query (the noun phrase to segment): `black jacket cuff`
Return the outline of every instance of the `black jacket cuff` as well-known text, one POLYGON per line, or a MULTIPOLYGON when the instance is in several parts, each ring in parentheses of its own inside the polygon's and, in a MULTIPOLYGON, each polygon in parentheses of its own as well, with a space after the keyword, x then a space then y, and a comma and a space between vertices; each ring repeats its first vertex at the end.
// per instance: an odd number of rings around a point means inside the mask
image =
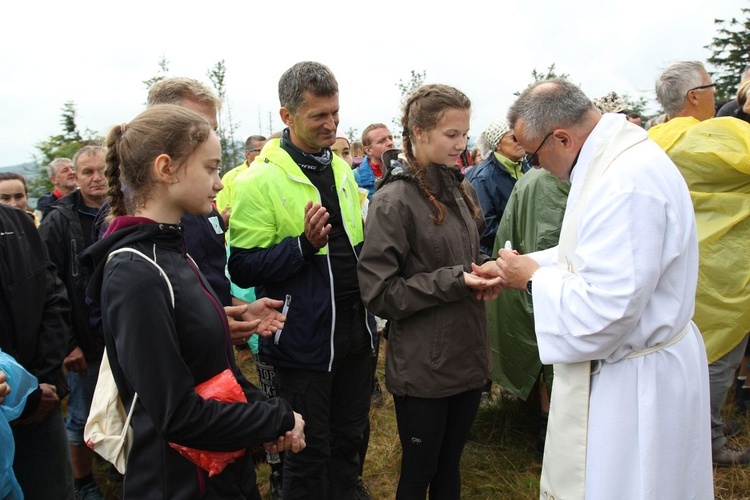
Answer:
POLYGON ((30 417, 34 412, 38 406, 42 396, 42 391, 40 387, 37 387, 37 389, 28 395, 24 409, 22 413, 19 417, 19 419, 24 419, 30 417))
POLYGON ((306 237, 303 232, 299 237, 300 246, 303 258, 306 260, 310 260, 311 257, 315 254, 317 250, 313 246, 306 237))

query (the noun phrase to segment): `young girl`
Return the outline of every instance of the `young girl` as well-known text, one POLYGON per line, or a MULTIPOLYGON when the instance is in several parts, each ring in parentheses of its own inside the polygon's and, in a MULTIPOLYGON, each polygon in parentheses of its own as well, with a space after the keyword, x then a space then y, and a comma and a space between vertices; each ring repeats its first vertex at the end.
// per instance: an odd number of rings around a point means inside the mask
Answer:
POLYGON ((263 444, 272 451, 300 451, 304 446, 303 421, 283 399, 268 399, 242 376, 234 360, 227 318, 213 290, 185 251, 180 220, 185 213, 208 214, 222 185, 218 175, 221 153, 219 141, 208 122, 195 112, 173 105, 156 105, 143 112, 130 123, 114 127, 107 136, 106 172, 113 220, 104 239, 88 248, 81 260, 93 270, 89 291, 90 298, 101 306, 103 333, 112 370, 124 407, 129 410, 136 392, 138 396, 131 424, 134 437, 124 481, 124 498, 195 498, 204 495, 210 498, 260 498, 255 482, 252 458, 249 452, 212 477, 170 447, 170 443, 211 451, 231 451, 263 444), (195 393, 195 386, 228 369, 233 372, 250 404, 204 400, 195 393), (162 267, 173 289, 174 305, 167 283, 154 264, 130 251, 116 254, 107 263, 110 253, 123 247, 139 251, 162 267), (121 181, 127 188, 134 216, 127 216, 121 181))
POLYGON ((478 224, 483 220, 472 190, 455 165, 466 146, 470 117, 470 100, 457 89, 443 85, 425 85, 412 94, 405 105, 402 121, 404 152, 409 164, 388 171, 381 186, 371 201, 358 271, 364 304, 374 313, 390 320, 386 362, 386 386, 394 396, 397 421, 402 448, 401 476, 396 499, 424 499, 429 486, 430 499, 456 499, 460 497, 460 458, 479 405, 481 390, 490 372, 490 355, 484 304, 479 298, 496 294, 497 280, 485 280, 472 273, 474 263, 493 265, 488 256, 480 254, 478 224))

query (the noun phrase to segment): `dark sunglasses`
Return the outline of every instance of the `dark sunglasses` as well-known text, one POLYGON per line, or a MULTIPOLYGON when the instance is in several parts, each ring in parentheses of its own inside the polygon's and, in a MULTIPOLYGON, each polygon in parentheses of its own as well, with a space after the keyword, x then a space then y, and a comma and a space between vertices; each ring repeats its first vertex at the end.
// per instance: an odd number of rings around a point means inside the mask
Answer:
POLYGON ((554 130, 546 135, 541 143, 537 149, 533 153, 525 155, 525 159, 527 163, 534 167, 539 167, 540 165, 538 154, 539 151, 542 147, 548 138, 552 135, 554 130))

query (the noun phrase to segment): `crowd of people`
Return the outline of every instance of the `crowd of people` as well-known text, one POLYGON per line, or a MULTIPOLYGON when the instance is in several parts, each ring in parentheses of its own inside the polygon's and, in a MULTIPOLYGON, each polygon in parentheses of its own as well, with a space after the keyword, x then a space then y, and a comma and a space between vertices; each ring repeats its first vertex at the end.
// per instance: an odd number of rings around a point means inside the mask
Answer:
POLYGON ((378 355, 385 344, 385 388, 392 396, 402 454, 397 499, 460 499, 461 457, 479 407, 492 382, 523 401, 539 393, 538 455, 543 459, 539 498, 713 498, 713 467, 750 465, 750 452, 728 440, 743 429, 720 414, 732 387, 737 410, 750 409, 750 251, 750 68, 736 98, 716 113, 715 86, 701 62, 670 64, 656 79, 656 94, 665 116, 648 130, 615 92, 592 100, 565 78, 536 82, 519 95, 504 118, 493 121, 479 134, 474 151, 467 150, 472 104, 465 93, 445 84, 423 84, 404 102, 398 140, 384 123, 372 123, 354 143, 339 131, 339 88, 335 75, 323 64, 307 61, 292 65, 279 79, 280 116, 285 128, 273 136, 250 135, 245 142, 246 160, 220 177, 221 149, 216 132, 221 101, 206 85, 188 78, 166 78, 151 86, 145 111, 110 130, 103 144, 83 146, 71 159, 57 158, 47 166, 53 189, 30 208, 26 180, 17 173, 0 173, 0 439, 0 498, 103 499, 92 469, 97 444, 84 438, 96 390, 105 374, 113 379, 131 430, 123 466, 108 472, 122 487, 123 498, 260 498, 252 449, 265 450, 273 499, 372 499, 363 477, 370 432, 369 408, 383 398, 377 374, 378 355), (249 382, 235 361, 236 349, 250 349, 256 362, 260 388, 249 382), (218 472, 187 456, 186 448, 225 456, 218 472), (200 395, 222 377, 229 380, 219 399, 200 395))

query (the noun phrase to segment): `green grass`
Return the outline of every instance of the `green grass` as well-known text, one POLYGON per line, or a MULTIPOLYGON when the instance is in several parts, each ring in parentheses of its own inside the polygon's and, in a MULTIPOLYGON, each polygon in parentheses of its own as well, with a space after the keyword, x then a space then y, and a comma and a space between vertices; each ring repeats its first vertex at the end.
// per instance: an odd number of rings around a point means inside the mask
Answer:
MULTIPOLYGON (((515 399, 498 394, 496 390, 492 401, 480 408, 462 458, 462 498, 466 500, 513 500, 538 499, 539 478, 541 471, 541 461, 536 458, 535 449, 537 425, 532 411, 515 399)), ((382 406, 371 408, 371 439, 364 470, 364 480, 376 499, 394 499, 399 474, 400 460, 400 448, 392 398, 386 394, 382 406)), ((722 500, 750 500, 750 468, 718 468, 714 470, 716 498, 722 500)), ((750 430, 747 417, 733 412, 729 404, 725 410, 725 415, 740 422, 743 430, 734 440, 744 447, 750 446, 750 430)), ((97 465, 97 477, 108 499, 119 499, 118 487, 108 481, 102 465, 97 465)), ((253 360, 244 353, 238 354, 238 361, 244 373, 251 381, 258 382, 253 360)), ((269 498, 268 479, 270 470, 266 464, 260 464, 257 472, 260 491, 264 499, 269 498)), ((382 354, 379 378, 383 379, 382 354)))

